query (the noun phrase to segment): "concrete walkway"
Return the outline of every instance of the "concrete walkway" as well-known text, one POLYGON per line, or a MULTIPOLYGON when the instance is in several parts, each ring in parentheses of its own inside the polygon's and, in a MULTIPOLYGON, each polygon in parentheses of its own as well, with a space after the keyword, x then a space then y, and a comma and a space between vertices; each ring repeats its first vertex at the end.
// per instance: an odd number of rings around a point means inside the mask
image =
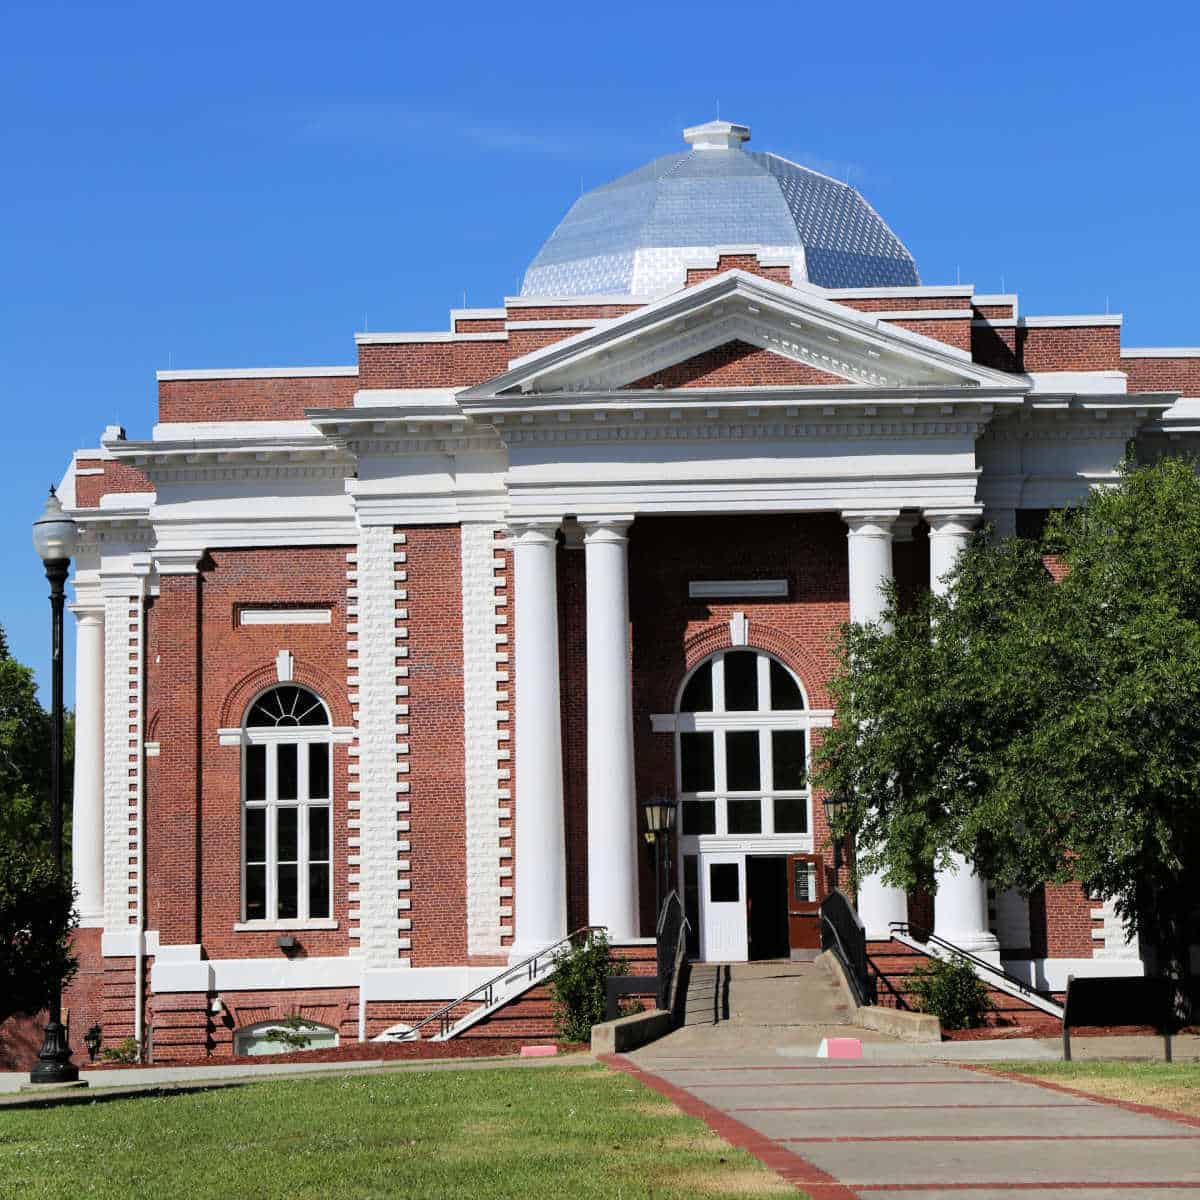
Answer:
POLYGON ((1047 1200, 1077 1193, 1093 1200, 1161 1200, 1200 1195, 1200 1122, 1164 1117, 943 1063, 844 1063, 767 1053, 714 1056, 668 1050, 666 1040, 608 1061, 632 1072, 714 1127, 726 1139, 749 1150, 817 1200, 879 1197, 883 1200, 1007 1200, 1015 1191, 1026 1200, 1047 1200))

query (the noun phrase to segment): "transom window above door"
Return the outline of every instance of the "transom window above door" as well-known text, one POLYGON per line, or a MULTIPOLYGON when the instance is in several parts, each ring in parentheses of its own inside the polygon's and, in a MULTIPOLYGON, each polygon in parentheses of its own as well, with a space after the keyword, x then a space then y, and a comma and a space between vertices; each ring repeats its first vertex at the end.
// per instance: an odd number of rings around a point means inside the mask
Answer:
POLYGON ((757 650, 727 650, 710 657, 693 670, 680 691, 676 723, 677 785, 681 808, 679 827, 682 836, 801 834, 809 832, 808 723, 804 696, 798 680, 777 658, 757 650))

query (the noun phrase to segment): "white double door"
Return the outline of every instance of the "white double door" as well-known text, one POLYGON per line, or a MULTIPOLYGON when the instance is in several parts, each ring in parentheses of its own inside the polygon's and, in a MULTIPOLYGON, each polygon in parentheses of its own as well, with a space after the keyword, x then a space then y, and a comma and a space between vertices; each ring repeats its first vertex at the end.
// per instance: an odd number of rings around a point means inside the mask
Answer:
POLYGON ((711 962, 747 961, 748 945, 746 891, 746 856, 742 853, 711 853, 699 855, 701 942, 703 960, 711 962))

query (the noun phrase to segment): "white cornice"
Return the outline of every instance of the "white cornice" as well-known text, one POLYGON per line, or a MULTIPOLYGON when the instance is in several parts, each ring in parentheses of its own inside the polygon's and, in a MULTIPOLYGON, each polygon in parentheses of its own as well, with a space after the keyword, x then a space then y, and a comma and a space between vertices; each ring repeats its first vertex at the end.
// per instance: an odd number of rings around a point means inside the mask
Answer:
POLYGON ((1027 316, 1019 319, 1020 324, 1030 328, 1057 328, 1076 327, 1121 326, 1124 315, 1117 313, 1107 314, 1078 314, 1054 316, 1027 316))
POLYGON ((432 331, 430 332, 356 332, 354 336, 356 345, 404 344, 507 341, 507 334, 502 331, 476 332, 456 332, 432 331))
POLYGON ((500 319, 506 317, 506 309, 502 307, 479 307, 473 308, 466 307, 462 308, 452 308, 449 312, 452 331, 456 320, 500 319))
POLYGON ((1122 347, 1120 354, 1122 359, 1126 358, 1137 359, 1171 359, 1200 358, 1200 347, 1122 347))
POLYGON ((648 296, 634 296, 623 294, 599 294, 591 296, 573 296, 565 297, 543 296, 521 296, 505 297, 505 305, 509 308, 556 308, 605 306, 614 305, 639 307, 650 304, 656 298, 648 296))
POLYGON ((352 377, 358 374, 358 366, 346 365, 342 366, 241 368, 224 369, 164 370, 156 371, 156 380, 161 382, 195 380, 290 378, 352 377))
POLYGON ((859 299, 950 297, 974 297, 974 285, 930 285, 853 288, 823 288, 813 284, 805 284, 805 288, 820 293, 830 300, 859 299))

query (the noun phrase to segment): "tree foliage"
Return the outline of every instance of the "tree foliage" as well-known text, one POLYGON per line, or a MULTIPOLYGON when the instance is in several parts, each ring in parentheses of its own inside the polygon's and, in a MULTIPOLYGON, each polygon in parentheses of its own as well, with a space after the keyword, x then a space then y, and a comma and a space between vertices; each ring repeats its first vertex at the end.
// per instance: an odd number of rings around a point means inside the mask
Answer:
POLYGON ((16 1013, 37 1013, 46 1006, 56 985, 67 982, 73 975, 77 964, 69 943, 75 922, 74 895, 69 879, 61 879, 46 854, 0 840, 0 1022, 16 1013))
POLYGON ((932 887, 934 870, 957 851, 998 886, 1028 893, 1047 881, 1079 880, 1093 895, 1112 900, 1127 925, 1158 951, 1162 968, 1186 972, 1200 858, 1200 481, 1190 460, 1166 459, 1151 467, 1124 466, 1117 486, 1093 492, 1080 508, 1052 515, 1042 544, 1014 537, 997 544, 981 532, 959 559, 945 597, 926 595, 902 612, 893 589, 883 624, 847 627, 834 689, 839 717, 817 757, 817 784, 848 802, 846 828, 859 830, 859 871, 881 869, 893 885, 932 887), (1057 583, 1046 566, 1046 554, 1059 566, 1057 583))
MULTIPOLYGON (((56 983, 68 980, 76 968, 69 944, 74 922, 74 898, 69 878, 60 881, 50 860, 49 793, 50 718, 38 701, 32 670, 11 657, 4 634, 0 628, 0 1021, 14 1013, 36 1013, 45 1006, 56 983)), ((64 819, 69 814, 70 776, 70 724, 65 731, 64 819)), ((69 827, 64 820, 64 845, 69 827)))

